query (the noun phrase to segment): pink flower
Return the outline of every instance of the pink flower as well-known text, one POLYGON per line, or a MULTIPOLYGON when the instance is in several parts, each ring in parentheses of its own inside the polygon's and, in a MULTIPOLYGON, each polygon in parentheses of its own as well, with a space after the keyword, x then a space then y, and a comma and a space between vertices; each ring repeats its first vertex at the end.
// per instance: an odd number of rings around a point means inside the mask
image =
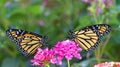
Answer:
POLYGON ((52 63, 53 64, 57 63, 55 58, 55 54, 53 50, 50 50, 47 48, 43 50, 40 48, 38 48, 38 51, 34 57, 35 58, 30 61, 34 64, 32 65, 40 66, 44 66, 46 64, 52 63))
POLYGON ((45 26, 45 22, 42 20, 38 20, 38 24, 43 27, 45 26))
POLYGON ((47 5, 48 1, 49 0, 43 0, 43 4, 46 5, 47 5))
POLYGON ((47 48, 43 50, 40 48, 38 48, 38 51, 34 57, 35 58, 30 61, 34 64, 33 65, 41 66, 45 66, 45 65, 50 63, 53 64, 61 65, 62 63, 62 59, 65 58, 69 60, 70 60, 74 57, 78 59, 81 59, 80 51, 81 53, 82 49, 78 46, 79 45, 74 42, 74 41, 67 40, 59 42, 58 42, 53 49, 50 49, 50 50, 47 48))
POLYGON ((86 3, 90 3, 94 1, 95 0, 81 0, 86 3))
POLYGON ((104 62, 106 63, 101 63, 94 66, 95 67, 120 67, 120 62, 104 62))
POLYGON ((78 58, 76 59, 81 59, 80 51, 81 53, 82 49, 78 46, 79 45, 74 42, 75 41, 65 40, 67 41, 62 41, 57 43, 54 48, 55 53, 59 61, 63 59, 64 57, 69 60, 70 60, 74 57, 78 58))
POLYGON ((5 3, 5 7, 9 7, 11 4, 11 2, 9 1, 5 3))
POLYGON ((102 0, 102 3, 106 6, 104 7, 108 8, 112 5, 113 1, 114 0, 102 0))
POLYGON ((97 6, 96 10, 96 14, 99 15, 102 13, 102 10, 100 6, 97 6))

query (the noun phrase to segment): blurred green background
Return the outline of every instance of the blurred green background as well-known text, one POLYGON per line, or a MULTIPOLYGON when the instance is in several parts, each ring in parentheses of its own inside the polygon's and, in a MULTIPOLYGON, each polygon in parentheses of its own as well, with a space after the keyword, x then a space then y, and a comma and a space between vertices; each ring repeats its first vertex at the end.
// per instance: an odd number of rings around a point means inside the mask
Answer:
MULTIPOLYGON (((89 56, 86 51, 85 53, 83 52, 82 54, 86 54, 84 58, 81 60, 73 59, 71 62, 71 66, 74 67, 93 67, 93 65, 101 62, 110 61, 119 62, 120 60, 120 1, 118 0, 114 0, 114 1, 110 7, 106 9, 103 9, 104 11, 105 12, 98 16, 97 15, 95 16, 94 12, 90 14, 89 10, 93 11, 96 9, 90 9, 95 7, 93 5, 91 6, 90 3, 85 3, 80 0, 0 0, 0 67, 33 67, 35 66, 31 66, 30 59, 29 59, 20 53, 16 47, 16 44, 9 39, 6 35, 6 30, 10 28, 20 29, 25 30, 32 32, 34 32, 44 36, 48 35, 48 40, 49 44, 48 47, 52 47, 53 46, 59 41, 66 39, 66 38, 68 35, 69 30, 77 30, 85 26, 96 24, 106 23, 112 26, 112 32, 101 41, 100 45, 97 50, 96 49, 92 56, 89 56), (91 7, 91 8, 88 9, 88 7, 91 7), (97 22, 94 20, 97 19, 97 22)), ((60 67, 66 67, 66 61, 62 61, 64 62, 60 67)), ((51 65, 51 67, 59 67, 58 66, 52 65, 51 65)))

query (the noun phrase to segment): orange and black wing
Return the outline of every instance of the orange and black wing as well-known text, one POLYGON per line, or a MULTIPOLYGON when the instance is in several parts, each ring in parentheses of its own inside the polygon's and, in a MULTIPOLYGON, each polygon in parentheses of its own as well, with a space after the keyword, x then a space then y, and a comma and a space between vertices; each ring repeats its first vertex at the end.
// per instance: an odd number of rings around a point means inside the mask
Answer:
POLYGON ((71 35, 74 41, 80 45, 80 47, 81 47, 86 50, 88 51, 89 50, 94 50, 98 45, 101 39, 107 34, 111 31, 111 27, 109 25, 105 24, 97 24, 99 25, 88 26, 81 29, 77 31, 71 33, 71 35))
POLYGON ((17 47, 24 55, 29 56, 27 55, 31 55, 35 53, 36 53, 37 49, 42 46, 45 42, 45 38, 44 37, 39 35, 35 33, 29 32, 23 30, 13 29, 8 29, 6 32, 6 33, 11 40, 12 40, 16 43, 17 47))

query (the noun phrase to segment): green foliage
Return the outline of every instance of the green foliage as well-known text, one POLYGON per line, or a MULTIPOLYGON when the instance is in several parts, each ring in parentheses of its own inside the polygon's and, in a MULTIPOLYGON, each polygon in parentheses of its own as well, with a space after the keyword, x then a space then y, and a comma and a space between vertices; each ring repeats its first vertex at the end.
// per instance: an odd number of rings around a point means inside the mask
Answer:
POLYGON ((29 60, 24 57, 18 50, 16 47, 15 43, 12 42, 6 35, 6 31, 8 28, 12 28, 21 29, 37 33, 44 36, 48 35, 48 40, 49 44, 48 47, 51 48, 59 41, 66 39, 66 38, 68 35, 69 30, 77 30, 85 26, 90 25, 103 23, 107 23, 111 25, 112 27, 112 31, 108 38, 105 38, 100 45, 101 45, 97 51, 96 49, 96 51, 93 56, 88 58, 82 59, 79 63, 73 62, 70 64, 74 67, 79 67, 79 65, 85 64, 87 63, 93 67, 93 65, 98 63, 99 61, 102 62, 104 62, 101 60, 110 61, 120 61, 120 51, 119 53, 120 45, 120 4, 119 6, 120 2, 119 0, 115 0, 112 7, 109 9, 104 9, 104 13, 102 15, 98 16, 89 15, 89 11, 95 9, 92 7, 88 12, 88 6, 89 8, 90 4, 84 3, 78 0, 72 1, 74 0, 48 0, 48 4, 44 4, 42 0, 1 0, 0 3, 0 64, 1 66, 0 67, 26 67, 24 66, 29 67, 30 63, 27 63, 29 60), (96 63, 90 61, 93 57, 96 63), (104 52, 99 52, 99 49, 104 52), (98 19, 96 23, 95 19, 98 19), (105 47, 105 49, 102 49, 102 47, 105 47), (107 46, 104 46, 104 42, 105 44, 107 46), (101 54, 100 55, 100 56, 97 55, 101 54))
POLYGON ((2 66, 0 67, 19 67, 20 62, 19 61, 18 59, 12 58, 5 58, 3 61, 2 66), (6 63, 7 63, 7 64, 6 65, 6 63))

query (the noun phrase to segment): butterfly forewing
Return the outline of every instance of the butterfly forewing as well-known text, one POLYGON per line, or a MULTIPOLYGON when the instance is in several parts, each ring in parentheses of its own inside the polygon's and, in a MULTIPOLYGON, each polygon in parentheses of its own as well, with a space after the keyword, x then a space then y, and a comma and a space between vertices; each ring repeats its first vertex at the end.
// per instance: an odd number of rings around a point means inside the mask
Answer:
POLYGON ((111 31, 111 27, 109 25, 105 24, 97 24, 99 25, 88 26, 83 28, 79 30, 74 32, 73 34, 72 32, 72 36, 75 38, 73 38, 75 42, 77 42, 80 46, 81 47, 86 50, 88 51, 89 50, 94 50, 98 45, 102 37, 103 37, 111 31))
POLYGON ((37 34, 30 32, 29 32, 23 30, 13 29, 9 29, 6 31, 9 38, 15 42, 18 48, 24 55, 29 56, 27 55, 31 55, 35 53, 36 53, 37 49, 42 46, 44 42, 43 43, 44 39, 42 36, 41 36, 37 34))

